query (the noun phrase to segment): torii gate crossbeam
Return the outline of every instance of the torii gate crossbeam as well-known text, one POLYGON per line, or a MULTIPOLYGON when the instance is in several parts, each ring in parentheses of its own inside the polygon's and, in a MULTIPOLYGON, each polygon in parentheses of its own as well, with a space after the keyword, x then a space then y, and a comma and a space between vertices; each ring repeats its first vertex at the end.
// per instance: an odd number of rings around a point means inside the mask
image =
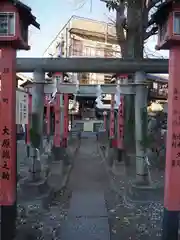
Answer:
POLYGON ((44 72, 83 72, 106 73, 134 73, 138 71, 142 71, 148 73, 168 73, 168 59, 154 59, 132 60, 126 60, 114 58, 17 58, 16 71, 19 72, 32 72, 35 70, 41 70, 44 72))

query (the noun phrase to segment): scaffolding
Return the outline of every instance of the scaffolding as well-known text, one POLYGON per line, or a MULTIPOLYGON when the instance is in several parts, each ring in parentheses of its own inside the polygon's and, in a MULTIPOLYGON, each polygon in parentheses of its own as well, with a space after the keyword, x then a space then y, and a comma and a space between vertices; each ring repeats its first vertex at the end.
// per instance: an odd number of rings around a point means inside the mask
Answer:
MULTIPOLYGON (((117 43, 116 33, 116 29, 114 25, 107 23, 86 18, 82 18, 78 16, 72 16, 70 19, 57 36, 45 51, 46 57, 50 56, 55 57, 71 57, 69 58, 77 57, 100 58, 121 58, 121 53, 119 45, 117 43)), ((99 84, 110 83, 111 78, 113 73, 104 74, 102 73, 69 73, 73 83, 79 81, 80 84, 99 84)))

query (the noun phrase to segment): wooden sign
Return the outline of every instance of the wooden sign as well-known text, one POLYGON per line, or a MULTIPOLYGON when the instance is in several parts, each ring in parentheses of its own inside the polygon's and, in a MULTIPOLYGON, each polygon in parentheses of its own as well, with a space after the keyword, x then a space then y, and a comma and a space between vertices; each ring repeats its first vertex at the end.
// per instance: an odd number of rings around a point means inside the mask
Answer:
POLYGON ((28 113, 28 123, 26 125, 26 144, 30 144, 30 135, 31 121, 32 107, 32 96, 29 92, 28 97, 28 110, 29 108, 28 113))
POLYGON ((28 104, 29 100, 29 94, 25 92, 17 90, 16 93, 16 124, 20 124, 23 125, 28 124, 28 120, 29 114, 28 115, 29 102, 28 104))

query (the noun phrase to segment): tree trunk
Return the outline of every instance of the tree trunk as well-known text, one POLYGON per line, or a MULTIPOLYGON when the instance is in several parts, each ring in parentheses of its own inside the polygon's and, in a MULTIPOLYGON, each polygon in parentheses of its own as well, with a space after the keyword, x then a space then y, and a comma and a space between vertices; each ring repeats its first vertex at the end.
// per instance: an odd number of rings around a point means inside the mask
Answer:
MULTIPOLYGON (((122 58, 143 59, 143 53, 144 41, 143 39, 144 35, 143 22, 144 18, 143 9, 143 0, 128 0, 127 17, 127 31, 125 35, 124 31, 122 27, 123 14, 125 7, 121 5, 116 12, 116 30, 118 42, 121 47, 122 58)), ((134 96, 125 96, 125 107, 126 105, 125 114, 125 148, 128 152, 130 145, 134 150, 135 146, 135 115, 134 96)))
POLYGON ((142 0, 128 0, 127 22, 127 24, 128 28, 126 41, 127 47, 126 57, 131 58, 142 59, 143 57, 143 47, 144 43, 143 38, 143 13, 143 7, 142 0))

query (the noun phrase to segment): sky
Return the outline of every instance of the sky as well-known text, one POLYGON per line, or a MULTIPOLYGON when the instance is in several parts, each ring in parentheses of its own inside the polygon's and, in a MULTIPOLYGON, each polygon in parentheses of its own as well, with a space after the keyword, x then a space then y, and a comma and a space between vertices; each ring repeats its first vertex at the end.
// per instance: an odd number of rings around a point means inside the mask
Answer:
POLYGON ((40 31, 32 27, 30 28, 29 35, 29 43, 31 46, 31 50, 27 52, 21 50, 18 54, 19 57, 41 57, 43 53, 50 43, 55 37, 61 29, 66 23, 72 15, 77 15, 83 17, 93 18, 94 19, 108 21, 107 13, 109 15, 108 11, 103 3, 98 0, 92 0, 92 6, 91 4, 91 0, 87 0, 83 7, 81 7, 85 1, 79 0, 52 0, 48 1, 40 0, 22 0, 22 2, 28 5, 32 8, 32 13, 37 17, 37 21, 39 22, 41 27, 40 31))
MULTIPOLYGON (((32 12, 37 18, 37 20, 40 24, 41 28, 40 30, 33 28, 35 27, 30 27, 29 34, 29 43, 31 47, 31 51, 22 51, 18 52, 18 57, 41 57, 48 46, 72 15, 77 15, 82 17, 86 17, 98 20, 102 20, 110 23, 110 19, 113 19, 114 14, 109 12, 104 3, 99 0, 38 0, 22 0, 22 2, 26 4, 32 8, 32 12)), ((155 54, 156 56, 163 57, 168 57, 168 51, 161 51, 155 52, 154 48, 156 43, 156 38, 152 37, 148 42, 146 46, 146 50, 150 55, 150 57, 155 54)))

